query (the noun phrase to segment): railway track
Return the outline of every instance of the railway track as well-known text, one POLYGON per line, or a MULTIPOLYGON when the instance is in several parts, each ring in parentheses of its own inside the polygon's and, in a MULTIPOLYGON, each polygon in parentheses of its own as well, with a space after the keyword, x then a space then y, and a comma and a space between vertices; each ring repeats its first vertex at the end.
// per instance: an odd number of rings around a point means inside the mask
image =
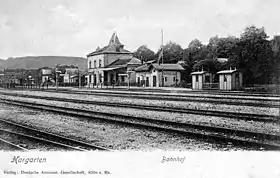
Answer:
MULTIPOLYGON (((84 87, 84 89, 88 89, 92 91, 101 91, 114 92, 118 91, 124 93, 135 93, 139 92, 144 93, 154 93, 171 94, 175 94, 173 93, 180 94, 193 94, 191 93, 198 94, 203 94, 229 96, 246 96, 265 97, 280 97, 280 94, 275 93, 261 92, 238 91, 232 91, 212 90, 190 90, 186 91, 180 90, 174 90, 154 89, 146 89, 141 87, 137 89, 133 88, 134 89, 127 90, 127 88, 118 88, 112 89, 114 88, 107 88, 106 86, 101 89, 99 88, 90 88, 84 87)), ((76 90, 79 88, 71 87, 69 88, 59 88, 59 90, 70 91, 76 90)), ((57 90, 55 89, 51 88, 45 89, 47 88, 41 89, 36 88, 34 89, 26 89, 25 87, 25 90, 40 90, 38 91, 47 90, 57 90)), ((14 88, 17 90, 22 90, 21 86, 20 88, 14 88)))
POLYGON ((4 150, 17 151, 29 151, 29 150, 13 143, 4 139, 1 139, 0 137, 0 150, 4 150))
POLYGON ((103 147, 102 147, 94 145, 81 141, 76 140, 59 135, 43 131, 37 129, 31 128, 27 126, 12 122, 1 118, 0 123, 6 125, 8 129, 0 129, 0 134, 3 135, 7 135, 11 136, 13 135, 24 139, 33 140, 37 142, 38 142, 50 145, 68 150, 75 151, 99 150, 108 151, 110 150, 103 147))
POLYGON ((254 121, 268 122, 275 123, 279 123, 280 121, 280 116, 276 116, 272 115, 244 113, 229 112, 210 110, 195 109, 179 108, 174 108, 162 106, 157 106, 149 105, 151 106, 143 105, 132 104, 116 103, 105 102, 97 101, 93 101, 74 99, 65 98, 53 97, 39 96, 22 94, 10 93, 6 93, 8 94, 3 94, 5 95, 19 97, 20 97, 49 100, 54 101, 58 101, 72 103, 98 105, 115 107, 128 108, 147 110, 154 111, 170 112, 188 114, 204 115, 211 116, 223 117, 239 119, 239 120, 254 121))
POLYGON ((257 132, 253 132, 241 130, 238 130, 220 127, 193 124, 154 119, 145 118, 141 117, 127 116, 108 113, 96 112, 86 110, 55 106, 48 105, 28 102, 23 101, 19 101, 5 100, 1 99, 3 103, 24 107, 52 112, 60 114, 83 118, 91 121, 98 120, 114 123, 122 124, 128 126, 150 129, 167 132, 175 133, 189 137, 193 137, 205 140, 211 142, 215 141, 223 144, 227 144, 229 143, 237 145, 241 145, 247 147, 253 147, 257 149, 274 150, 280 150, 280 135, 274 134, 276 135, 257 132))
POLYGON ((219 104, 236 105, 249 106, 266 107, 270 107, 279 108, 280 106, 280 96, 279 98, 275 97, 272 99, 273 98, 253 97, 235 97, 226 95, 220 96, 211 96, 196 94, 185 93, 183 94, 177 94, 175 95, 171 93, 170 94, 164 93, 142 93, 130 92, 128 93, 116 92, 92 91, 80 91, 66 90, 68 89, 58 91, 50 89, 48 90, 43 90, 44 92, 65 93, 69 93, 86 95, 90 95, 101 96, 99 95, 110 97, 110 96, 117 97, 129 98, 146 99, 152 100, 173 101, 186 101, 191 102, 210 103, 219 104))

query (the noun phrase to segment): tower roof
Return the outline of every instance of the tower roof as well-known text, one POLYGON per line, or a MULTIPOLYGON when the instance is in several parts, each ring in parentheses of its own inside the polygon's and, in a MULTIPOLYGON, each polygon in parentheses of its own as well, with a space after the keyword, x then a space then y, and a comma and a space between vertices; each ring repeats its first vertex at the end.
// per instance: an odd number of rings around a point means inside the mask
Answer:
POLYGON ((87 55, 87 57, 99 54, 110 53, 117 53, 128 54, 132 54, 131 52, 125 49, 124 50, 124 45, 120 43, 120 41, 116 33, 115 34, 115 31, 110 39, 109 44, 106 46, 102 48, 99 48, 99 47, 93 52, 87 55))
POLYGON ((115 31, 110 39, 109 44, 109 46, 114 45, 119 46, 120 45, 124 46, 120 43, 120 41, 116 33, 115 31))

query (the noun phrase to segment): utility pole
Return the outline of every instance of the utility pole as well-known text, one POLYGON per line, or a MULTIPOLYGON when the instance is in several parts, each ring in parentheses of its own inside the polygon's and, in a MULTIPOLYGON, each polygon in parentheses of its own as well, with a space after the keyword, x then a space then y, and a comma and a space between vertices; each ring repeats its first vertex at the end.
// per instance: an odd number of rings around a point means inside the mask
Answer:
POLYGON ((80 72, 78 68, 78 76, 79 84, 79 88, 81 88, 81 81, 80 72))
POLYGON ((162 52, 162 87, 164 87, 164 74, 163 61, 164 59, 163 54, 163 30, 161 30, 162 40, 161 51, 162 49, 161 54, 162 52))
POLYGON ((55 70, 56 74, 56 91, 58 91, 58 83, 59 77, 59 73, 61 73, 61 71, 58 71, 56 67, 56 72, 55 70))

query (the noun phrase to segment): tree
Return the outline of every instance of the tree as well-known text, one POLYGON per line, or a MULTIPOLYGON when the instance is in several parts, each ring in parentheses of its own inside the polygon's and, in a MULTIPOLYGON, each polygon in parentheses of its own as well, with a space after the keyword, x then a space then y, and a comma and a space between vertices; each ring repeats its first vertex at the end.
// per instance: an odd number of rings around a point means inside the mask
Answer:
MULTIPOLYGON (((172 41, 169 42, 165 45, 163 47, 163 59, 164 63, 176 63, 181 60, 182 60, 183 56, 183 51, 182 47, 178 44, 174 42, 170 42, 172 41)), ((160 53, 161 49, 159 49, 156 54, 157 59, 160 53)))
POLYGON ((194 64, 201 60, 205 59, 208 53, 208 52, 205 45, 202 44, 199 40, 195 39, 190 42, 188 48, 184 49, 183 54, 183 60, 184 60, 186 64, 187 70, 189 70, 189 72, 191 72, 194 64))
POLYGON ((152 50, 147 47, 147 45, 143 45, 141 46, 135 51, 133 55, 135 55, 133 56, 139 59, 141 59, 146 62, 147 61, 151 60, 155 58, 155 54, 152 50))
POLYGON ((272 57, 273 53, 270 42, 267 39, 268 37, 263 28, 258 28, 254 26, 249 26, 251 27, 247 27, 241 35, 240 40, 235 51, 235 57, 237 66, 244 69, 245 83, 267 83, 268 75, 269 71, 268 64, 272 62, 272 57))
POLYGON ((270 82, 276 84, 280 84, 280 51, 280 36, 274 36, 274 37, 271 41, 272 56, 272 60, 270 64, 269 62, 268 69, 270 72, 269 74, 270 82))

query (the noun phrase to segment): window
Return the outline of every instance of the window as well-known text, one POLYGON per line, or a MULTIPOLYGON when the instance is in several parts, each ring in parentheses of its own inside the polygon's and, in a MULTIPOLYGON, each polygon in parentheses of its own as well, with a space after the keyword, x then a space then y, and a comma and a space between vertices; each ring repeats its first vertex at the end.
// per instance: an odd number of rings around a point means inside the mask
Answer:
POLYGON ((165 82, 167 82, 167 77, 165 77, 165 82))
POLYGON ((124 76, 121 76, 121 81, 124 82, 125 80, 124 76))
POLYGON ((176 77, 174 75, 173 80, 174 83, 176 81, 176 77))
POLYGON ((92 63, 93 62, 89 61, 89 68, 92 68, 92 63))
POLYGON ((224 75, 224 82, 227 82, 227 75, 224 75))
POLYGON ((99 74, 99 78, 100 84, 102 81, 102 76, 103 75, 99 74))
POLYGON ((198 75, 196 75, 196 82, 198 82, 198 75))
POLYGON ((96 68, 96 61, 94 59, 94 68, 96 68))
POLYGON ((99 61, 99 67, 101 67, 101 58, 99 61))

